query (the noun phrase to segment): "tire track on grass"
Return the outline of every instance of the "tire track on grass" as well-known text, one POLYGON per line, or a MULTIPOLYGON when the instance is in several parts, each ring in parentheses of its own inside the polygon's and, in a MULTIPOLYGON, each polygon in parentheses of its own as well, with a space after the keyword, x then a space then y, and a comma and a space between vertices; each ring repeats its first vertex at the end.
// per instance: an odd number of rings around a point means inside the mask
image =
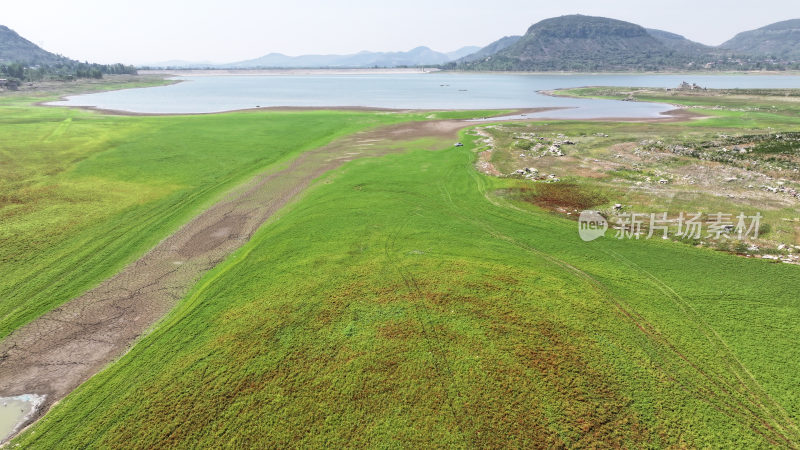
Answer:
MULTIPOLYGON (((738 359, 733 351, 715 329, 705 322, 697 311, 679 294, 672 288, 650 272, 617 252, 610 250, 603 249, 603 251, 629 267, 642 273, 655 284, 658 289, 675 303, 692 320, 699 325, 707 339, 723 356, 723 360, 739 382, 741 386, 749 395, 752 401, 762 409, 783 432, 794 435, 794 440, 799 441, 797 426, 783 407, 769 395, 742 362, 738 359)), ((729 385, 733 390, 737 386, 729 385)))
MULTIPOLYGON (((701 376, 729 395, 721 396, 716 392, 687 380, 681 381, 668 373, 664 373, 683 387, 699 394, 700 398, 715 397, 721 405, 709 404, 722 413, 738 420, 744 425, 774 444, 781 442, 791 447, 796 447, 796 442, 779 423, 771 423, 760 415, 752 408, 759 409, 758 404, 750 405, 728 391, 725 380, 708 374, 679 350, 649 322, 618 297, 613 294, 601 283, 592 276, 572 265, 499 232, 487 223, 463 215, 458 207, 452 203, 452 198, 443 182, 439 182, 440 188, 451 202, 455 214, 481 228, 494 237, 510 243, 519 248, 532 253, 566 270, 585 282, 603 298, 609 299, 615 307, 626 319, 631 321, 654 344, 675 355, 701 376), (757 427, 751 422, 755 418, 762 426, 757 427)), ((471 176, 475 179, 477 187, 493 205, 503 207, 489 198, 485 182, 468 164, 471 176)), ((670 364, 658 354, 649 356, 661 359, 661 369, 665 371, 670 364)), ((471 159, 473 155, 464 153, 471 159)))
POLYGON ((468 446, 477 447, 472 437, 472 433, 467 433, 464 429, 464 422, 469 422, 470 430, 475 430, 474 423, 469 415, 460 415, 457 410, 450 394, 450 390, 445 380, 445 376, 452 382, 455 378, 451 365, 442 346, 441 339, 434 326, 429 326, 431 313, 424 304, 425 298, 422 290, 413 274, 402 266, 395 255, 397 247, 397 237, 411 218, 406 218, 396 229, 385 242, 384 251, 387 260, 401 278, 406 286, 414 295, 417 299, 413 303, 413 308, 422 332, 423 338, 433 358, 434 369, 438 372, 441 386, 447 399, 448 407, 462 438, 468 446))

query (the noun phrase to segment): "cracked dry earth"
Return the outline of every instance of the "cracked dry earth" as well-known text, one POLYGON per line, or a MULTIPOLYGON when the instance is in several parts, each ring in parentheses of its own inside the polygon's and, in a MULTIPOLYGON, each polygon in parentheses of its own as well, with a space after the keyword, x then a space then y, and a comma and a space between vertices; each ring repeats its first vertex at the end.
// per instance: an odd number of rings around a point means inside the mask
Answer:
POLYGON ((165 315, 203 275, 248 241, 260 225, 309 186, 315 178, 353 159, 403 151, 402 141, 426 137, 455 139, 458 130, 471 124, 463 121, 444 120, 401 124, 360 132, 303 154, 283 166, 264 173, 225 195, 223 199, 196 217, 128 267, 98 286, 17 330, 0 343, 0 397, 28 394, 46 395, 44 403, 26 425, 41 417, 52 405, 122 354, 159 319, 165 315))

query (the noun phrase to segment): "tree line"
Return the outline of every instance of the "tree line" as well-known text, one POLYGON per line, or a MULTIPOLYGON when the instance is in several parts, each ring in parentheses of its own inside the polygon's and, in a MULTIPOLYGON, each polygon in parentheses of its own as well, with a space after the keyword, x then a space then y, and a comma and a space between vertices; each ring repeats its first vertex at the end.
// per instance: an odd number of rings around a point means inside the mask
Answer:
POLYGON ((27 65, 15 62, 13 63, 0 63, 0 78, 4 78, 11 82, 30 82, 50 80, 61 81, 68 81, 78 79, 100 79, 107 74, 137 74, 136 67, 119 64, 113 64, 109 65, 74 62, 67 62, 59 64, 45 65, 27 65))

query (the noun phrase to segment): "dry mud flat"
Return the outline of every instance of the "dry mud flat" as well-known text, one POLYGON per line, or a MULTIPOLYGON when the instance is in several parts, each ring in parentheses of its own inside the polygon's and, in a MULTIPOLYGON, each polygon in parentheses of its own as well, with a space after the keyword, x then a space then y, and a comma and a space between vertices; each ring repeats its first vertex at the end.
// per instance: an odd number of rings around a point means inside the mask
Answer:
POLYGON ((404 150, 397 142, 424 137, 456 138, 458 130, 471 124, 463 121, 432 121, 408 123, 357 133, 320 148, 303 153, 283 166, 260 175, 229 193, 220 201, 202 213, 121 272, 79 297, 44 315, 13 333, 0 343, 0 397, 11 397, 26 394, 45 396, 38 410, 24 421, 30 424, 47 411, 52 405, 126 351, 132 343, 170 310, 204 274, 249 240, 264 222, 309 186, 315 178, 356 158, 381 155, 404 150))

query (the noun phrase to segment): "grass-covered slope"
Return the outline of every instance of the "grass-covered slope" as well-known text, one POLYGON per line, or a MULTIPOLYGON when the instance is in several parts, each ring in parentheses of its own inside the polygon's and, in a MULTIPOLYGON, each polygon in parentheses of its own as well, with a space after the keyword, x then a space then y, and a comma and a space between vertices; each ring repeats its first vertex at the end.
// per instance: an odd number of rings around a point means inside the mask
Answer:
POLYGON ((792 131, 800 127, 800 90, 792 89, 698 89, 694 90, 628 87, 582 87, 552 91, 556 95, 561 95, 587 98, 624 99, 635 101, 657 102, 681 105, 708 118, 687 123, 675 123, 675 127, 705 128, 711 130, 718 130, 726 128, 733 133, 749 130, 753 132, 762 132, 768 130, 792 131))
POLYGON ((207 276, 159 327, 116 363, 77 390, 15 442, 25 447, 47 447, 284 446, 539 446, 712 447, 798 445, 800 436, 794 422, 800 414, 795 365, 800 312, 796 290, 800 277, 796 267, 745 259, 675 243, 603 239, 587 244, 578 239, 576 224, 504 195, 520 181, 485 177, 474 170, 473 145, 462 148, 436 152, 421 151, 355 161, 321 181, 301 200, 259 231, 253 240, 207 276))
POLYGON ((0 100, 0 298, 0 337, 109 277, 175 230, 226 190, 273 163, 305 149, 317 147, 338 136, 378 124, 409 119, 400 116, 347 112, 268 113, 238 113, 210 116, 160 117, 117 117, 66 109, 27 106, 30 99, 14 97, 0 100))
POLYGON ((64 57, 53 54, 42 49, 35 44, 22 37, 14 31, 5 26, 0 25, 0 64, 18 62, 26 65, 49 64, 61 64, 74 62, 64 57))

